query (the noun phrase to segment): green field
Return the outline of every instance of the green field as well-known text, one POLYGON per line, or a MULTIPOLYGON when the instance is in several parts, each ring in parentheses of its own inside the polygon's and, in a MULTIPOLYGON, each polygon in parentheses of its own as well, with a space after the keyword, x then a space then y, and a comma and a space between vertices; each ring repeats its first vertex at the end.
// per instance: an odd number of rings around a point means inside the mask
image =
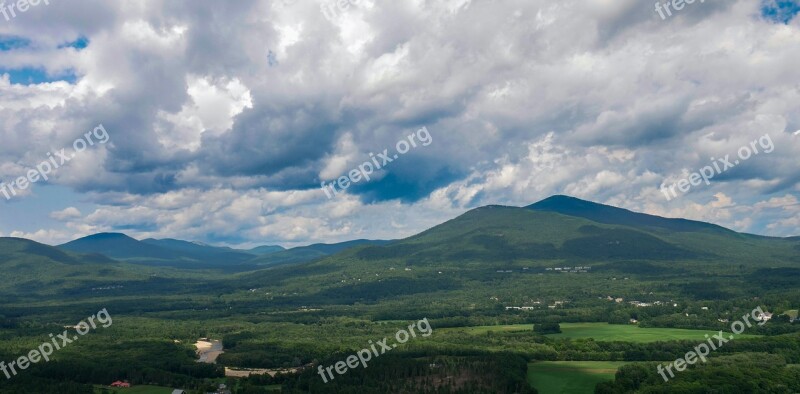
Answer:
MULTIPOLYGON (((585 338, 593 338, 598 341, 610 341, 639 342, 643 343, 661 341, 684 340, 694 340, 701 341, 705 340, 705 335, 714 336, 718 331, 663 328, 644 328, 634 325, 612 325, 605 323, 565 323, 561 325, 562 333, 550 335, 552 337, 570 338, 574 339, 585 338)), ((754 335, 741 334, 735 338, 754 338, 754 335)))
POLYGON ((564 393, 569 394, 592 393, 597 383, 613 380, 617 369, 627 362, 589 361, 574 362, 570 361, 542 361, 528 364, 528 382, 542 394, 555 394, 564 393))
MULTIPOLYGON (((705 334, 711 336, 718 333, 713 331, 665 328, 644 328, 634 325, 613 325, 605 323, 561 323, 562 333, 549 335, 549 337, 579 339, 592 338, 598 341, 614 341, 647 343, 648 342, 680 340, 695 340, 700 341, 705 340, 705 334)), ((449 329, 445 330, 460 330, 472 334, 484 334, 490 331, 499 332, 527 331, 533 329, 531 324, 519 324, 515 325, 481 326, 449 329)), ((755 335, 741 334, 736 338, 755 338, 755 335)))
POLYGON ((495 332, 502 332, 525 331, 532 331, 533 324, 516 324, 514 325, 504 325, 482 326, 463 327, 455 328, 451 328, 441 329, 441 331, 462 331, 471 334, 485 334, 490 331, 495 332))
POLYGON ((111 388, 107 386, 95 386, 95 393, 103 393, 102 389, 105 388, 106 392, 113 393, 146 394, 171 394, 174 389, 172 388, 155 386, 145 385, 136 385, 129 388, 111 388))

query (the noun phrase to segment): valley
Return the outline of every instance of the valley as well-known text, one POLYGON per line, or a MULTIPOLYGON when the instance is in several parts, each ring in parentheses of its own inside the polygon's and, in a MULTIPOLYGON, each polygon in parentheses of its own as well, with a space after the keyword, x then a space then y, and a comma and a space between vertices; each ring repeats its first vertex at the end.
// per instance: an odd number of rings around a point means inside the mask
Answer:
POLYGON ((710 379, 712 372, 736 364, 736 380, 795 390, 798 370, 787 365, 800 363, 800 325, 793 323, 800 300, 800 244, 798 240, 741 234, 706 223, 658 218, 559 195, 529 207, 482 207, 412 237, 394 241, 359 241, 339 247, 311 247, 318 252, 275 250, 256 256, 249 252, 181 242, 139 241, 120 235, 102 235, 58 248, 17 239, 0 239, 0 260, 16 277, 0 286, 3 302, 0 306, 0 360, 13 360, 88 312, 106 308, 114 317, 114 326, 91 334, 20 375, 0 382, 0 392, 13 393, 26 386, 66 393, 93 393, 97 386, 124 379, 134 386, 157 386, 204 393, 222 382, 239 393, 296 392, 430 392, 435 388, 452 392, 520 393, 629 392, 636 383, 638 392, 675 392, 710 379), (656 372, 655 364, 673 361, 757 306, 773 314, 767 323, 753 326, 710 355, 708 363, 695 365, 665 384, 656 372), (375 360, 366 368, 355 368, 325 384, 315 370, 317 365, 331 365, 425 317, 434 329, 429 339, 409 341, 375 360), (198 357, 193 345, 200 338, 220 339, 214 352, 198 357), (225 369, 284 370, 288 372, 232 378, 225 369), (533 327, 554 324, 561 333, 538 333, 533 327), (261 266, 272 254, 295 255, 261 266))

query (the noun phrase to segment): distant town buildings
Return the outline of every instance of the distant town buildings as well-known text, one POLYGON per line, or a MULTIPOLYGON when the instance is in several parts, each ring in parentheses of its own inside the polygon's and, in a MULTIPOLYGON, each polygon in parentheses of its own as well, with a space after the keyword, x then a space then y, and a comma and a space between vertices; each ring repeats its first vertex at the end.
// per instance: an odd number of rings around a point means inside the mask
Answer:
POLYGON ((504 308, 506 309, 504 310, 534 310, 535 308, 536 307, 530 306, 524 306, 520 307, 514 306, 508 306, 504 308))
POLYGON ((593 268, 590 266, 577 266, 573 267, 569 266, 562 267, 551 267, 545 268, 545 271, 551 271, 565 273, 587 273, 593 268))
POLYGON ((116 285, 114 286, 96 287, 91 289, 91 291, 102 291, 107 290, 120 289, 125 287, 122 285, 116 285))

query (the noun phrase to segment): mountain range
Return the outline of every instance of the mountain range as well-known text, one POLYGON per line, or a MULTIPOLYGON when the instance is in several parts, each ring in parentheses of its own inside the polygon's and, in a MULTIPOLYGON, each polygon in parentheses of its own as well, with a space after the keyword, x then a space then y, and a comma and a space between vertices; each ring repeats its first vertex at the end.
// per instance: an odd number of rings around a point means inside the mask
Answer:
POLYGON ((173 239, 135 239, 120 233, 96 234, 53 247, 22 239, 0 238, 0 263, 14 279, 0 288, 8 291, 44 283, 61 283, 68 277, 72 287, 86 287, 95 282, 138 280, 154 275, 180 277, 193 270, 214 270, 225 273, 246 272, 242 278, 256 281, 277 276, 286 277, 312 272, 342 272, 376 266, 400 264, 407 267, 481 268, 489 271, 523 263, 527 265, 569 263, 601 266, 612 264, 645 267, 661 264, 666 266, 689 262, 698 269, 711 264, 762 266, 792 266, 800 262, 800 237, 779 238, 743 234, 712 224, 691 220, 663 218, 565 196, 554 196, 525 207, 487 206, 473 209, 458 217, 408 238, 392 241, 357 240, 333 244, 318 244, 288 249, 272 246, 241 250, 173 239))
POLYGON ((316 244, 288 249, 278 246, 260 246, 252 249, 242 250, 174 239, 157 239, 149 238, 140 241, 121 233, 100 233, 85 237, 57 246, 58 249, 77 253, 102 255, 114 259, 134 264, 199 269, 220 269, 228 271, 241 271, 309 261, 327 256, 348 248, 361 245, 382 245, 389 241, 356 240, 332 244, 316 244))
POLYGON ((640 259, 650 261, 728 259, 738 260, 753 255, 778 257, 794 261, 798 258, 793 247, 798 241, 792 238, 775 238, 738 233, 720 226, 698 221, 665 218, 631 211, 566 196, 554 196, 526 207, 488 206, 472 210, 454 219, 414 236, 382 247, 372 246, 359 251, 359 257, 374 259, 389 258, 415 259, 419 261, 469 261, 498 262, 518 260, 585 260, 602 262, 640 259))

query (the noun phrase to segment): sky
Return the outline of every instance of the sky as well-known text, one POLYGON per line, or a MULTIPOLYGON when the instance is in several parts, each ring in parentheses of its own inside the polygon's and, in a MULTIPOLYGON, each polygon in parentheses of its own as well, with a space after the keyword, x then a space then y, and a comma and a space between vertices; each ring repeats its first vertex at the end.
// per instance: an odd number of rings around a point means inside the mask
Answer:
POLYGON ((0 234, 56 244, 99 232, 122 232, 137 238, 174 238, 242 247, 269 244, 291 246, 356 239, 394 239, 410 236, 484 204, 527 205, 559 193, 657 215, 703 220, 745 232, 776 236, 800 235, 800 21, 797 0, 706 0, 659 12, 653 3, 636 0, 353 0, 344 10, 331 0, 190 0, 42 1, 23 10, 0 9, 0 181, 17 187, 7 200, 0 189, 0 234), (668 195, 682 179, 693 180, 685 190, 668 195), (707 183, 691 175, 715 168, 707 183), (740 159, 732 168, 719 162, 725 158, 740 159), (335 193, 320 186, 338 182, 335 193))

